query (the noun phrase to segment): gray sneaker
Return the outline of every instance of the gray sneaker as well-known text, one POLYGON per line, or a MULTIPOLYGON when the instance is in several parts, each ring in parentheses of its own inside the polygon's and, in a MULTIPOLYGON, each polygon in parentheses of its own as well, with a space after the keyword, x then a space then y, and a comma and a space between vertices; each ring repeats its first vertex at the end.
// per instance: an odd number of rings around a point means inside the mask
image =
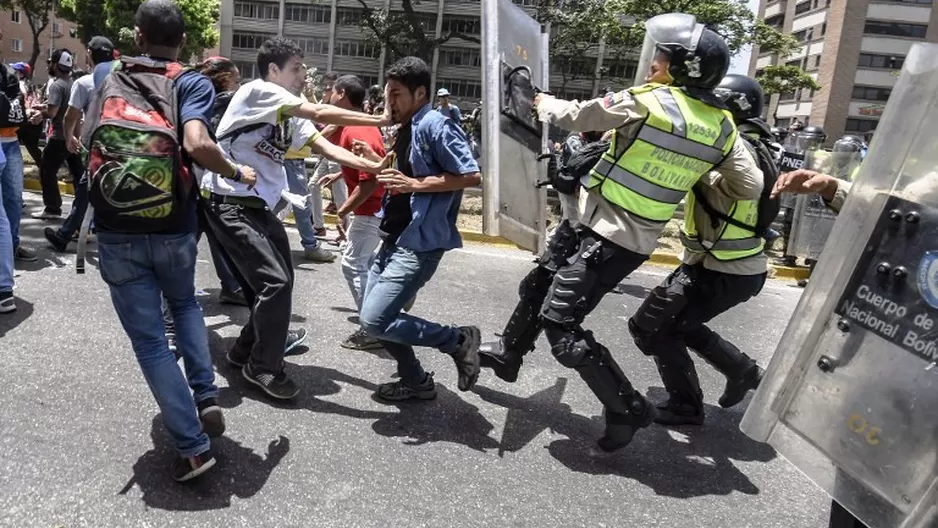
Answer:
POLYGON ((376 394, 377 398, 387 401, 404 401, 412 399, 427 400, 435 399, 437 395, 433 378, 434 374, 431 372, 426 374, 424 381, 417 386, 411 386, 400 380, 393 382, 379 385, 376 394))
POLYGON ((460 391, 468 391, 474 386, 478 379, 480 371, 480 359, 478 351, 481 344, 481 334, 479 328, 472 326, 459 327, 460 336, 457 348, 452 354, 453 359, 456 365, 458 373, 458 387, 460 391))
POLYGON ((321 263, 330 263, 336 261, 336 254, 325 249, 320 246, 315 248, 306 248, 304 251, 304 258, 309 261, 321 263))
POLYGON ((12 291, 8 292, 0 292, 0 313, 10 313, 16 311, 16 306, 14 296, 12 291))
POLYGON ((361 328, 348 337, 340 346, 347 349, 365 351, 382 349, 383 347, 382 343, 377 339, 368 335, 366 331, 361 328))

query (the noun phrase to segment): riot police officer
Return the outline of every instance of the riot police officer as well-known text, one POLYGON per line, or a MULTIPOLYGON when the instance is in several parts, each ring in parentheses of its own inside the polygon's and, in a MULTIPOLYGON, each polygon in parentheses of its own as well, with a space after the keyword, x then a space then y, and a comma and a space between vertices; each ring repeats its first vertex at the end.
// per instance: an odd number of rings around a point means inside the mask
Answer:
POLYGON ((772 148, 775 138, 761 117, 764 106, 764 93, 756 80, 740 75, 727 75, 714 91, 724 102, 732 114, 740 135, 758 163, 765 179, 764 195, 755 200, 738 200, 726 196, 720 190, 698 185, 687 195, 681 237, 684 248, 681 265, 651 292, 628 323, 637 346, 646 354, 653 357, 670 399, 658 406, 656 422, 666 425, 702 424, 704 419, 703 397, 695 366, 686 348, 693 350, 727 378, 726 387, 718 403, 726 409, 741 402, 748 391, 758 387, 764 372, 756 362, 706 325, 711 319, 758 294, 764 285, 767 275, 767 259, 764 252, 766 231, 779 212, 778 201, 769 197, 779 171, 772 148))
POLYGON ((608 151, 585 179, 578 226, 565 221, 535 269, 520 283, 520 300, 499 341, 482 346, 482 365, 493 369, 500 378, 510 382, 516 380, 524 354, 532 350, 542 327, 557 361, 577 371, 605 407, 606 430, 598 445, 608 452, 628 445, 637 429, 649 426, 656 411, 633 387, 608 350, 580 325, 584 319, 614 287, 647 259, 666 224, 688 191, 700 180, 704 185, 720 189, 733 199, 756 199, 762 189, 762 175, 737 134, 732 118, 712 92, 729 68, 729 51, 721 36, 697 23, 691 15, 673 14, 658 16, 646 22, 646 44, 641 59, 649 64, 644 85, 586 102, 566 102, 541 94, 535 102, 540 119, 570 130, 615 130, 608 151))

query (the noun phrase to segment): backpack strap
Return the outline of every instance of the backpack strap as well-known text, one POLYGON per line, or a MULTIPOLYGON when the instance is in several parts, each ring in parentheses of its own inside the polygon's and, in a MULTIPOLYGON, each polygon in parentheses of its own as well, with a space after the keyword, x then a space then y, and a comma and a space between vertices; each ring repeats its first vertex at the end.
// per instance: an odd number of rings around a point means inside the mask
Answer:
POLYGON ((696 200, 706 213, 711 219, 711 224, 713 228, 718 228, 719 220, 739 228, 744 229, 758 235, 754 227, 739 221, 716 209, 704 196, 700 183, 696 183, 692 190, 696 200))

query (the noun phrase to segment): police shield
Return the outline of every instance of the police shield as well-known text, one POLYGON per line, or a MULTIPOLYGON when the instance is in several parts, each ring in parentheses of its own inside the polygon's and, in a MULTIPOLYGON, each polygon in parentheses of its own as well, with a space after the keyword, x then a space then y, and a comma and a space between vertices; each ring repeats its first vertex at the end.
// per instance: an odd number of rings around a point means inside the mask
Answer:
POLYGON ((543 246, 546 235, 546 190, 536 186, 548 166, 539 158, 547 149, 546 126, 538 121, 533 112, 533 102, 538 89, 546 90, 548 75, 547 34, 538 22, 509 0, 483 0, 483 73, 482 142, 481 155, 484 178, 484 229, 487 234, 502 236, 526 249, 537 251, 543 246))
POLYGON ((938 527, 938 280, 938 141, 932 131, 938 116, 938 45, 913 45, 878 128, 875 141, 833 229, 810 282, 782 338, 763 381, 740 425, 743 431, 756 440, 768 442, 869 527, 938 527))
MULTIPOLYGON (((828 208, 819 195, 788 196, 783 206, 794 208, 792 227, 789 242, 786 247, 787 255, 807 259, 816 260, 819 255, 834 224, 835 216, 828 208)), ((801 132, 790 134, 786 142, 787 146, 783 155, 781 171, 786 172, 800 168, 817 171, 827 174, 831 173, 831 157, 829 152, 821 150, 822 137, 801 132)))
POLYGON ((645 23, 645 36, 643 46, 637 67, 637 74, 640 81, 648 72, 658 45, 672 44, 679 45, 689 50, 695 49, 705 26, 697 23, 693 15, 681 13, 668 13, 648 19, 645 23))

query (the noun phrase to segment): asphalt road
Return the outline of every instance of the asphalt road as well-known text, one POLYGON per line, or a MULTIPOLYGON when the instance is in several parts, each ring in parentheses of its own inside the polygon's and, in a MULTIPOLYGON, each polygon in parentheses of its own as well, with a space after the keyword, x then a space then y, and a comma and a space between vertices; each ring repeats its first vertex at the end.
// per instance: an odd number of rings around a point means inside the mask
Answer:
MULTIPOLYGON (((59 257, 44 247, 39 220, 24 220, 23 242, 41 250, 41 262, 18 266, 18 312, 0 318, 0 526, 19 527, 320 527, 384 526, 677 527, 825 527, 829 501, 823 493, 770 447, 751 441, 737 429, 743 409, 722 410, 715 405, 723 381, 706 364, 699 367, 708 405, 706 426, 671 430, 656 426, 641 432, 630 447, 613 455, 597 454, 592 445, 601 432, 600 406, 577 375, 555 363, 544 343, 528 357, 518 383, 506 384, 485 372, 474 392, 460 393, 451 360, 431 349, 420 352, 426 368, 435 372, 440 394, 434 402, 385 405, 371 399, 376 384, 391 379, 395 364, 382 354, 346 351, 337 344, 355 328, 348 320, 355 308, 337 262, 327 266, 298 262, 292 320, 312 332, 308 353, 291 359, 288 369, 304 390, 294 405, 271 404, 223 362, 222 357, 245 319, 246 309, 219 305, 214 298, 219 286, 210 262, 199 260, 197 286, 204 289, 203 304, 229 431, 214 443, 220 464, 197 483, 181 486, 170 479, 172 448, 155 406, 111 305, 105 285, 93 267, 85 277, 74 274, 74 253, 59 257)), ((448 253, 436 277, 421 293, 412 313, 440 321, 479 325, 488 336, 501 329, 516 300, 517 283, 531 266, 528 254, 478 245, 448 253)), ((658 399, 664 395, 651 360, 638 352, 627 333, 626 319, 667 270, 648 266, 620 285, 622 293, 609 295, 585 324, 611 349, 636 386, 658 399)), ((766 365, 801 291, 789 283, 772 281, 758 298, 716 320, 713 326, 766 365)), ((39 197, 30 195, 30 211, 38 211, 39 197)))

